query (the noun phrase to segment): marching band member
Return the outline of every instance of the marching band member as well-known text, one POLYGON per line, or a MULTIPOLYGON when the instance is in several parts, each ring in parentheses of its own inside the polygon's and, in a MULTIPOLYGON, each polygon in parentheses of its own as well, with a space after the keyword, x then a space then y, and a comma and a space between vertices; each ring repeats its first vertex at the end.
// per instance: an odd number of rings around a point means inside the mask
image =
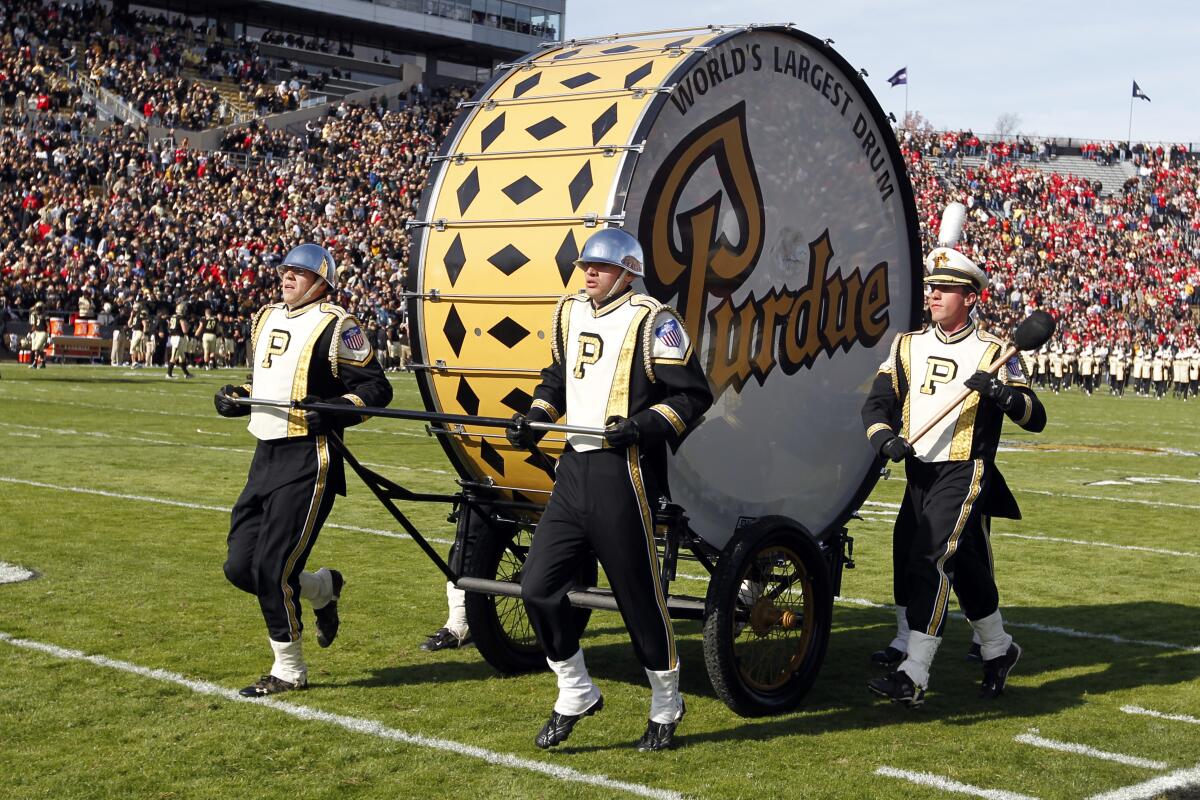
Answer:
MULTIPOLYGON (((897 335, 861 412, 869 441, 882 456, 906 463, 907 486, 902 506, 911 510, 902 530, 898 519, 894 552, 898 570, 896 603, 905 607, 906 638, 903 661, 895 671, 868 682, 871 692, 900 704, 916 707, 923 702, 934 656, 941 640, 951 587, 980 642, 983 664, 982 697, 998 697, 1022 651, 1003 627, 987 538, 988 515, 1019 518, 1019 510, 994 462, 1004 416, 1035 433, 1045 428, 1045 411, 1030 387, 1018 358, 1010 358, 996 376, 983 371, 1001 352, 1004 343, 976 326, 970 315, 988 281, 986 273, 953 247, 940 246, 926 259, 928 302, 933 324, 919 331, 897 335), (932 417, 964 386, 975 391, 914 446, 904 437, 932 417)), ((957 242, 957 233, 945 234, 945 227, 961 226, 963 212, 953 213, 954 204, 944 218, 940 241, 957 242)))
POLYGON ((567 592, 582 559, 594 551, 608 577, 618 606, 653 690, 647 727, 636 747, 645 752, 671 747, 676 726, 684 713, 674 635, 662 588, 653 528, 653 509, 666 490, 666 450, 679 444, 713 402, 707 379, 676 311, 632 290, 631 283, 643 274, 643 250, 632 235, 611 227, 589 237, 575 265, 586 273, 586 289, 559 301, 551 323, 553 361, 543 370, 528 416, 516 415, 506 435, 515 447, 528 448, 538 439, 527 422, 565 419, 568 424, 606 428, 605 436, 568 434, 566 450, 558 462, 553 493, 536 529, 522 576, 522 595, 531 622, 558 682, 559 693, 551 715, 534 742, 543 749, 565 742, 578 720, 602 710, 603 696, 588 674, 567 592))
POLYGON ((346 494, 342 455, 330 448, 327 436, 363 419, 358 416, 239 404, 233 399, 254 396, 267 399, 317 401, 355 406, 387 406, 393 391, 356 319, 332 301, 331 292, 336 289, 336 265, 331 254, 317 244, 303 244, 288 252, 279 267, 283 302, 265 306, 254 317, 250 347, 254 359, 251 384, 224 387, 213 397, 217 412, 226 417, 250 416, 248 429, 258 440, 245 489, 233 508, 224 573, 234 586, 258 598, 275 658, 271 671, 239 694, 253 698, 307 687, 307 668, 301 649, 301 598, 309 601, 315 612, 318 645, 325 648, 333 642, 340 624, 337 604, 345 582, 339 570, 303 571, 336 495, 346 494))

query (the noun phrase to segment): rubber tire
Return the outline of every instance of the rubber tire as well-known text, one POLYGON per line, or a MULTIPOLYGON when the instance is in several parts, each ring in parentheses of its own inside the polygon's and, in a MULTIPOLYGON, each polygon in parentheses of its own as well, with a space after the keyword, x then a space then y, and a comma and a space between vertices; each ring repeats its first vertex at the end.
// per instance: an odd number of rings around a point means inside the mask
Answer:
MULTIPOLYGON (((477 649, 487 662, 503 674, 515 674, 547 669, 546 657, 532 630, 521 598, 467 592, 465 601, 467 622, 477 649)), ((466 559, 464 574, 469 577, 520 582, 519 568, 514 570, 519 560, 516 553, 523 548, 527 553, 529 534, 518 533, 513 537, 489 534, 480 537, 466 559)), ((575 586, 595 586, 598 579, 598 563, 592 555, 581 567, 576 577, 575 586)), ((591 609, 574 608, 574 618, 580 633, 585 629, 591 614, 591 609)))
POLYGON ((764 517, 737 534, 723 552, 709 585, 703 643, 707 669, 715 692, 735 713, 745 717, 758 717, 785 713, 798 707, 818 675, 828 647, 832 622, 833 595, 827 564, 821 549, 803 527, 786 517, 764 517), (739 595, 746 570, 764 550, 780 546, 787 548, 794 554, 811 581, 811 602, 806 602, 804 613, 812 618, 812 631, 797 668, 781 686, 767 689, 749 684, 740 669, 735 648, 735 614, 739 595))

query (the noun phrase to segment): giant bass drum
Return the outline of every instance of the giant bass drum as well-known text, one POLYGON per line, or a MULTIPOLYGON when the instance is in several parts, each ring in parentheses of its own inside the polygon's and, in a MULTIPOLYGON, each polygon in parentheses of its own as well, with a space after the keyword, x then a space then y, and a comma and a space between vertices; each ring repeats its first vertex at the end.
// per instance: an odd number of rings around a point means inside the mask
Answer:
MULTIPOLYGON (((717 402, 671 460, 670 487, 698 536, 719 549, 754 519, 779 516, 795 521, 817 538, 844 523, 872 489, 880 466, 864 435, 859 410, 895 333, 917 327, 920 308, 919 234, 911 187, 887 118, 855 69, 821 40, 788 26, 715 26, 702 29, 616 36, 552 45, 501 69, 495 79, 466 104, 433 164, 414 228, 409 304, 417 379, 428 410, 495 416, 527 411, 540 369, 550 361, 550 317, 557 298, 583 285, 572 263, 589 234, 606 226, 622 226, 643 242, 647 264, 642 290, 679 310, 705 367, 717 402)), ((510 448, 500 431, 466 425, 435 431, 463 480, 493 485, 516 499, 545 502, 551 482, 529 453, 510 448)), ((544 444, 552 455, 563 443, 552 436, 544 444)))

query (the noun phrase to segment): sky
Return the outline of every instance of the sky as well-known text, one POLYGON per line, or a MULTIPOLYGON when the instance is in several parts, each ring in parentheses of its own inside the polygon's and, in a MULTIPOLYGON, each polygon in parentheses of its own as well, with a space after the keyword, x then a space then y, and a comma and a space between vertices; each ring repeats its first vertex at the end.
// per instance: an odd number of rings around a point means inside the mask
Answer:
POLYGON ((811 3, 770 0, 738 0, 734 3, 711 0, 567 0, 566 35, 573 38, 714 24, 792 22, 799 30, 836 42, 833 46, 851 65, 868 70, 867 82, 884 109, 902 117, 905 107, 905 87, 890 87, 886 79, 901 67, 908 67, 908 109, 918 111, 938 128, 993 132, 1000 114, 1017 113, 1022 134, 1068 136, 1092 141, 1125 140, 1129 125, 1133 80, 1152 101, 1133 101, 1132 140, 1200 143, 1200 3, 1163 0, 1136 2, 1077 0, 1069 3, 1010 0, 1000 3, 960 0, 956 3, 871 0, 811 3))

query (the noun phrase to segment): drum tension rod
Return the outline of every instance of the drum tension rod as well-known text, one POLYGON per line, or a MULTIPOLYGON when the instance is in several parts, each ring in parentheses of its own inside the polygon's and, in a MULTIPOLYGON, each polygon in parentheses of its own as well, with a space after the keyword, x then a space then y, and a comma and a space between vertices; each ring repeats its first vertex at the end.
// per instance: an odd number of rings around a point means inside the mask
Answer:
POLYGON ((624 214, 602 215, 595 213, 590 213, 578 216, 513 218, 505 219, 465 219, 451 220, 444 218, 439 218, 432 220, 415 220, 411 219, 406 221, 406 228, 432 227, 439 232, 445 231, 450 226, 475 225, 511 225, 553 223, 581 223, 588 228, 593 228, 600 222, 620 224, 624 222, 624 214))
POLYGON ((458 104, 457 109, 465 109, 475 107, 482 107, 484 111, 489 111, 502 104, 538 102, 549 99, 576 99, 601 95, 629 94, 634 99, 640 99, 649 94, 668 93, 674 91, 675 85, 661 85, 653 87, 627 87, 550 94, 512 98, 491 98, 481 101, 463 101, 458 104))
POLYGON ((644 141, 636 144, 626 145, 610 144, 590 146, 487 152, 468 152, 443 155, 432 155, 426 156, 426 163, 431 164, 443 161, 451 161, 456 165, 461 165, 472 159, 485 158, 498 158, 514 156, 539 156, 561 154, 600 153, 605 157, 613 157, 619 152, 625 151, 644 152, 644 141))

